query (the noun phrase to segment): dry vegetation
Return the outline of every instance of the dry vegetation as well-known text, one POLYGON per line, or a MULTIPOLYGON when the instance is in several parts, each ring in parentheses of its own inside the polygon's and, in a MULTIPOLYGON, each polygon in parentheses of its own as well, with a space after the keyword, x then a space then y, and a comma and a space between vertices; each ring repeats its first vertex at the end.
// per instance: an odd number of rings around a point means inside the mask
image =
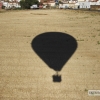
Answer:
POLYGON ((99 100, 100 97, 96 96, 88 96, 88 90, 100 90, 100 12, 94 12, 75 10, 25 10, 21 11, 0 11, 0 100, 99 100), (36 54, 32 49, 31 46, 31 42, 35 36, 45 32, 61 32, 69 34, 76 38, 76 39, 78 43, 78 47, 76 51, 69 61, 66 63, 60 73, 62 76, 62 82, 60 83, 56 83, 52 82, 52 76, 55 72, 55 71, 49 68, 36 54))

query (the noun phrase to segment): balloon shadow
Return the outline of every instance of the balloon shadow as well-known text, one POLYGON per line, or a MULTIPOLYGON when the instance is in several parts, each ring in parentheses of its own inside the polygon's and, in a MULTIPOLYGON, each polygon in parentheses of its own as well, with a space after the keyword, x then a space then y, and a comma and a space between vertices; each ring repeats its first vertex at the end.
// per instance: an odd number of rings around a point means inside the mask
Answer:
POLYGON ((58 74, 58 71, 62 71, 60 70, 62 69, 64 65, 69 59, 73 54, 77 48, 77 43, 74 37, 72 37, 72 36, 65 33, 59 32, 45 32, 47 33, 43 33, 35 37, 32 41, 31 45, 33 49, 36 53, 49 67, 53 69, 57 72, 56 75, 51 76, 53 77, 53 81, 56 82, 61 82, 61 75, 58 74))

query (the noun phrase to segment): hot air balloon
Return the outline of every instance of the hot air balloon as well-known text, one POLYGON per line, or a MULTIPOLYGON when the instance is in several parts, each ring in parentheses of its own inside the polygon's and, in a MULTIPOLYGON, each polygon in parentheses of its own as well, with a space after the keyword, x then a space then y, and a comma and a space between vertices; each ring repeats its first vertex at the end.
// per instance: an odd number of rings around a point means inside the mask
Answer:
POLYGON ((74 53, 77 48, 77 43, 74 37, 72 37, 72 36, 65 33, 59 32, 48 32, 40 34, 33 39, 31 45, 33 49, 36 53, 48 66, 49 67, 56 71, 56 74, 51 77, 53 77, 53 81, 56 82, 61 82, 61 75, 59 75, 59 71, 61 71, 61 69, 62 69, 64 65, 74 53))

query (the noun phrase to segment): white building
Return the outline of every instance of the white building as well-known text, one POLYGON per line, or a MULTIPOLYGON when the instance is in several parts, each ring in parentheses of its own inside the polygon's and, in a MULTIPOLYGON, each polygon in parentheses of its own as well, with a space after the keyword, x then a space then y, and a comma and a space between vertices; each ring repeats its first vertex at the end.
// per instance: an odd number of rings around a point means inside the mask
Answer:
POLYGON ((92 5, 100 5, 100 0, 78 0, 79 6, 79 8, 85 8, 89 9, 91 6, 92 5))
POLYGON ((16 8, 20 8, 21 7, 19 3, 20 0, 9 0, 9 2, 2 0, 3 5, 5 8, 6 9, 16 8))
POLYGON ((59 4, 59 8, 73 8, 74 10, 75 6, 76 2, 77 4, 77 0, 62 0, 62 4, 59 4))

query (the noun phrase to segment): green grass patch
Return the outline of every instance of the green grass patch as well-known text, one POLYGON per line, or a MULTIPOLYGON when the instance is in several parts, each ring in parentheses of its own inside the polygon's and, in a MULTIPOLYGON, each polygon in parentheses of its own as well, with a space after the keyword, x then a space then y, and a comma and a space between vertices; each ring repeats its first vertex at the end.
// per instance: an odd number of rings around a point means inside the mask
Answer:
POLYGON ((83 90, 86 92, 89 90, 87 89, 83 90))
POLYGON ((84 39, 77 39, 77 41, 84 41, 84 39))
POLYGON ((87 16, 83 17, 86 18, 90 18, 87 16))
POLYGON ((96 35, 94 35, 91 37, 96 37, 96 35))
POLYGON ((97 41, 97 44, 100 44, 100 41, 97 41))
POLYGON ((100 29, 96 30, 99 31, 100 31, 100 29))

